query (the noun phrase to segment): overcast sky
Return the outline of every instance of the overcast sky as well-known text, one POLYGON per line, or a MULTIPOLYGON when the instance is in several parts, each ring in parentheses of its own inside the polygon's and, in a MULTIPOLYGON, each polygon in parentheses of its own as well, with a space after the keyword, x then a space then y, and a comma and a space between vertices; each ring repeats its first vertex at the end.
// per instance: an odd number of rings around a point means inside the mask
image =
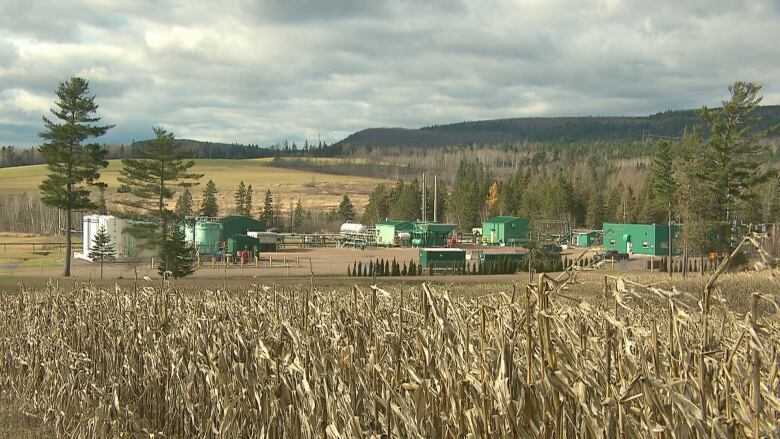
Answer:
POLYGON ((727 85, 738 79, 762 83, 765 104, 780 104, 780 0, 558 1, 511 1, 249 0, 223 0, 219 2, 144 0, 116 1, 0 0, 0 145, 38 145, 42 117, 53 104, 56 84, 76 74, 89 80, 105 121, 117 125, 102 141, 116 143, 151 137, 153 126, 162 125, 183 138, 268 145, 285 139, 333 142, 366 127, 416 127, 457 121, 529 116, 598 115, 644 115, 666 110, 716 105, 727 97, 727 85))

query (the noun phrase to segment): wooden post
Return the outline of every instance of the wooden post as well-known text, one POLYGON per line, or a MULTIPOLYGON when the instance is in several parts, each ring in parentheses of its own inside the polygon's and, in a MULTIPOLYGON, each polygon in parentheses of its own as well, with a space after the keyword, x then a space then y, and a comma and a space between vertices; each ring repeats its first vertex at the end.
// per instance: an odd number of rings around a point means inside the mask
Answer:
POLYGON ((300 268, 300 259, 298 255, 296 255, 296 264, 297 268, 300 268))
POLYGON ((255 255, 255 267, 259 267, 259 256, 257 255, 255 255))

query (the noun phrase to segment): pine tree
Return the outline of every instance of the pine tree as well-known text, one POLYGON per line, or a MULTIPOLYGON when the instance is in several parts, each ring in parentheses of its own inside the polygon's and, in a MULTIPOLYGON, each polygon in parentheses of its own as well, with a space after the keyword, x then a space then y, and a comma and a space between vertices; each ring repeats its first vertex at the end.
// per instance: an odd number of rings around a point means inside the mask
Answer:
POLYGON ((405 262, 404 261, 400 274, 401 276, 406 277, 408 273, 407 271, 407 267, 405 262))
POLYGON ((362 223, 367 224, 375 224, 380 222, 387 218, 389 214, 389 195, 384 184, 380 183, 372 192, 369 196, 368 202, 361 219, 362 223))
POLYGON ((601 229, 603 225, 604 211, 604 202, 603 197, 598 187, 599 186, 594 186, 589 198, 586 214, 586 226, 592 229, 601 229))
POLYGON ((301 233, 305 214, 302 204, 300 199, 298 199, 293 212, 293 232, 297 233, 301 233))
POLYGON ((200 211, 200 215, 206 217, 219 217, 219 207, 216 198, 217 188, 213 181, 209 180, 206 185, 203 192, 203 197, 201 201, 200 211))
POLYGON ((181 195, 178 197, 175 208, 175 215, 180 221, 186 218, 193 216, 193 202, 191 194, 188 188, 185 188, 181 195))
MULTIPOLYGON (((673 254, 672 231, 672 219, 674 194, 676 193, 678 185, 674 175, 674 160, 670 144, 662 139, 657 146, 652 172, 652 179, 651 184, 655 198, 667 211, 669 240, 667 244, 669 257, 673 254)), ((670 270, 669 275, 673 273, 670 270)))
POLYGON ((158 271, 161 276, 170 277, 176 279, 184 277, 195 272, 195 261, 194 250, 192 246, 186 242, 183 228, 174 227, 171 231, 169 236, 162 245, 160 257, 164 263, 159 264, 158 271))
POLYGON ((720 109, 712 110, 705 107, 698 113, 707 123, 710 133, 704 156, 706 160, 700 177, 706 184, 712 199, 711 209, 715 211, 714 219, 729 223, 735 219, 735 212, 739 203, 749 200, 754 194, 752 190, 755 185, 765 180, 770 175, 761 165, 760 156, 767 148, 760 140, 768 135, 769 131, 754 133, 753 128, 758 119, 752 114, 759 106, 763 98, 758 95, 762 86, 752 83, 736 82, 728 88, 732 98, 724 103, 720 109))
POLYGON ((244 204, 244 209, 242 215, 249 217, 252 217, 253 207, 253 189, 251 183, 247 188, 245 193, 244 204))
POLYGON ((268 189, 265 194, 262 211, 262 219, 266 221, 266 225, 270 228, 275 226, 274 222, 274 218, 273 199, 270 189, 268 189))
POLYGON ((239 215, 243 215, 246 210, 246 203, 245 205, 246 197, 246 188, 244 183, 242 179, 234 195, 234 200, 236 205, 235 212, 239 215))
POLYGON ((345 195, 339 205, 338 211, 340 217, 342 221, 355 220, 355 212, 354 207, 351 201, 347 195, 345 195))
POLYGON ((105 196, 105 186, 100 185, 99 188, 99 196, 97 204, 97 210, 98 214, 103 215, 107 215, 108 211, 105 196))
POLYGON ((46 161, 48 174, 40 185, 43 203, 65 211, 66 242, 64 276, 70 276, 72 247, 72 211, 77 210, 95 209, 97 205, 89 199, 89 186, 99 186, 100 170, 106 167, 109 163, 105 160, 106 150, 96 143, 84 144, 87 139, 101 137, 114 125, 95 125, 101 119, 95 116, 98 107, 90 93, 88 81, 79 77, 73 77, 67 81, 60 83, 56 92, 58 109, 51 109, 51 113, 57 118, 53 120, 43 117, 45 130, 38 135, 47 142, 38 148, 46 161))
POLYGON ((180 145, 174 143, 174 135, 159 127, 154 129, 156 139, 145 144, 136 151, 140 159, 124 159, 118 180, 131 188, 132 197, 118 202, 126 207, 123 216, 133 220, 127 228, 128 233, 141 243, 140 248, 158 248, 160 252, 161 269, 166 270, 173 262, 167 244, 176 226, 176 215, 168 206, 168 202, 175 194, 174 188, 194 186, 202 175, 188 172, 194 165, 194 161, 188 159, 190 152, 180 149, 180 145))
POLYGON ((106 260, 112 260, 116 255, 115 245, 111 241, 110 237, 104 227, 102 225, 98 230, 95 236, 93 245, 89 251, 88 257, 94 261, 100 261, 100 278, 103 279, 103 265, 106 260))

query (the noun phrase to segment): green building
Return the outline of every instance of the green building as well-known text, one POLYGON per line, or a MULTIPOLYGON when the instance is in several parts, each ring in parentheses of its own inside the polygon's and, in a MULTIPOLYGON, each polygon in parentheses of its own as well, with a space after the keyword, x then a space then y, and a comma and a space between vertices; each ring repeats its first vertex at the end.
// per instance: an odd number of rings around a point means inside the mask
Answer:
POLYGON ((590 247, 598 245, 600 241, 599 238, 601 234, 597 231, 589 231, 587 232, 576 232, 576 246, 585 248, 586 247, 590 247))
POLYGON ((398 239, 399 233, 406 232, 410 234, 414 230, 414 226, 413 222, 389 220, 386 220, 381 223, 375 225, 376 240, 376 244, 382 246, 390 246, 399 245, 400 243, 398 239))
MULTIPOLYGON (((669 246, 668 225, 662 224, 632 224, 606 223, 602 227, 604 232, 603 241, 603 250, 615 250, 619 253, 624 254, 632 253, 636 254, 660 256, 668 255, 669 251, 669 246)), ((675 240, 679 234, 679 226, 673 225, 672 230, 675 240)))
POLYGON ((442 248, 419 248, 419 264, 425 269, 456 269, 464 266, 466 259, 466 251, 462 249, 442 248))
POLYGON ((482 227, 482 243, 490 245, 518 245, 529 240, 529 220, 510 216, 497 216, 484 221, 482 227))
POLYGON ((248 217, 239 215, 231 215, 220 220, 222 226, 221 233, 222 241, 226 241, 231 237, 235 235, 245 235, 249 232, 263 232, 267 230, 266 221, 258 220, 248 217))
POLYGON ((450 224, 427 222, 415 222, 413 231, 412 232, 412 245, 419 247, 442 247, 446 245, 448 237, 451 235, 452 231, 457 228, 457 224, 450 224))

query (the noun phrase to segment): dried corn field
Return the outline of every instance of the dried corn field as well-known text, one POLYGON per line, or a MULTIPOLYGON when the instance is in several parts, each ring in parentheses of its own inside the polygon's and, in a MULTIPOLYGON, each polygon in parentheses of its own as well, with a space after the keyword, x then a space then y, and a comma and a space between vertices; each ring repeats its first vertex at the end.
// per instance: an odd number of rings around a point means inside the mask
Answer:
POLYGON ((47 290, 0 295, 0 389, 29 402, 60 435, 76 437, 517 437, 730 437, 780 435, 779 325, 772 317, 777 286, 772 278, 755 276, 755 285, 766 287, 747 299, 754 312, 735 313, 717 287, 706 297, 617 278, 599 277, 599 298, 582 301, 580 288, 593 289, 595 284, 564 283, 542 276, 533 286, 489 294, 450 293, 446 288, 424 285, 320 290, 310 285, 279 287, 251 286, 240 292, 156 290, 149 287, 129 291, 85 286, 65 291, 52 285, 47 290))

